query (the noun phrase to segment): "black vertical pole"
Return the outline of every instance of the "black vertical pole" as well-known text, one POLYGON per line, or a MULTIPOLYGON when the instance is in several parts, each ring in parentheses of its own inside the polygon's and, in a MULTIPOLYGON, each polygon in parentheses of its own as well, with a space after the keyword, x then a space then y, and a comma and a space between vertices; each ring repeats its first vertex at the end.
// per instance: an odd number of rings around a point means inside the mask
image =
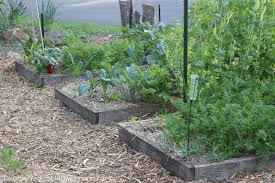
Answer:
POLYGON ((159 3, 158 7, 159 13, 159 24, 161 21, 161 5, 159 3))
POLYGON ((129 21, 129 27, 132 28, 133 20, 133 0, 130 0, 130 8, 129 21))
POLYGON ((184 84, 183 89, 183 99, 186 104, 187 100, 187 94, 188 82, 187 78, 188 68, 188 0, 184 0, 184 25, 183 42, 183 53, 183 73, 184 81, 183 79, 184 84))
POLYGON ((40 15, 41 21, 41 25, 42 35, 43 39, 45 36, 44 23, 44 16, 42 12, 40 15))
MULTIPOLYGON (((45 37, 45 33, 44 24, 44 17, 43 13, 40 14, 41 22, 41 27, 42 35, 42 39, 46 38, 45 37)), ((45 48, 45 45, 44 46, 45 48)))

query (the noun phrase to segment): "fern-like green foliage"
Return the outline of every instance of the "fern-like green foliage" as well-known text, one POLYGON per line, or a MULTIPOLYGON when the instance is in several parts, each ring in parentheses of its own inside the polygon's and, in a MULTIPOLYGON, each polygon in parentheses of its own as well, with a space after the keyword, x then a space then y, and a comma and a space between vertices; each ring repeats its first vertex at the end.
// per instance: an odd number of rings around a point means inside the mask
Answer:
MULTIPOLYGON (((246 0, 231 0, 219 1, 211 0, 207 1, 199 0, 191 7, 190 44, 190 72, 200 74, 200 85, 199 100, 194 104, 192 118, 192 136, 196 137, 196 143, 204 144, 205 149, 199 151, 209 151, 215 154, 220 154, 223 158, 240 156, 250 154, 256 155, 266 158, 275 154, 275 134, 274 130, 275 122, 275 95, 274 74, 275 52, 275 33, 274 31, 275 3, 269 0, 258 0, 254 1, 246 0)), ((164 130, 166 138, 170 139, 176 144, 182 146, 182 138, 186 140, 186 128, 184 134, 182 134, 180 139, 176 138, 178 134, 174 133, 168 133, 171 128, 171 119, 176 124, 177 118, 169 118, 166 126, 164 130)), ((176 105, 178 109, 176 116, 182 118, 182 122, 188 120, 189 113, 187 113, 189 106, 181 103, 176 105)))
POLYGON ((19 173, 22 174, 25 164, 24 166, 24 161, 19 159, 15 157, 15 153, 14 149, 10 148, 5 148, 0 156, 0 161, 3 166, 7 171, 15 173, 19 173))

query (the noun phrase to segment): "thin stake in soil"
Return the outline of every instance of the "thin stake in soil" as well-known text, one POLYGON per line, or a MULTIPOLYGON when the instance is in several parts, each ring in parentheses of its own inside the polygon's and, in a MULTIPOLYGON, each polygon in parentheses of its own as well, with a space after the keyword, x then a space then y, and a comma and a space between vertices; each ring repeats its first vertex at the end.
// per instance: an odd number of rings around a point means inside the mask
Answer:
MULTIPOLYGON (((42 35, 42 39, 46 38, 45 37, 45 33, 44 24, 44 14, 42 13, 40 14, 41 22, 41 27, 42 35)), ((45 49, 45 45, 43 45, 44 47, 45 49)))
POLYGON ((184 52, 183 55, 183 78, 184 76, 183 83, 183 97, 184 103, 187 103, 187 93, 188 83, 187 79, 188 73, 187 75, 188 69, 188 0, 184 0, 184 24, 183 43, 184 44, 183 47, 184 47, 183 52, 184 52))
POLYGON ((159 13, 159 24, 161 21, 161 5, 159 3, 158 7, 159 13))

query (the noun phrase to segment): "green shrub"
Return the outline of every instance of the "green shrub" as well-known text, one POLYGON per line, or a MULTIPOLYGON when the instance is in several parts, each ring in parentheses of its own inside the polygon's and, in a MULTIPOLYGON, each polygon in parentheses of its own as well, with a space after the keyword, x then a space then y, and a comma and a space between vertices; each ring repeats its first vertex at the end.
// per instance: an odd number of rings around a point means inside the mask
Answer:
MULTIPOLYGON (((274 55, 275 46, 274 21, 274 15, 275 4, 268 0, 259 0, 255 1, 245 0, 218 1, 212 0, 209 1, 199 0, 191 7, 190 44, 190 72, 200 74, 200 84, 199 101, 194 104, 192 118, 192 136, 196 137, 195 143, 203 144, 205 148, 198 151, 203 152, 210 152, 223 158, 234 157, 250 154, 256 154, 266 158, 275 154, 275 134, 273 129, 275 124, 274 69, 275 58, 274 55)), ((186 139, 186 127, 180 140, 176 138, 174 133, 168 133, 171 124, 168 120, 164 134, 167 139, 182 147, 183 143, 182 139, 186 139)), ((188 104, 179 104, 176 116, 182 118, 182 121, 188 121, 188 104)))

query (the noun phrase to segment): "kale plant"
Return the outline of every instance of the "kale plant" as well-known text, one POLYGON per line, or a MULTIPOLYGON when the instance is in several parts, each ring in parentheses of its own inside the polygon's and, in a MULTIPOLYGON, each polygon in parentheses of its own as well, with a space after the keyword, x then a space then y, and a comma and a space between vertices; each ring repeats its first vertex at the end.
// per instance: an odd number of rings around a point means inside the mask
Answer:
POLYGON ((133 64, 128 67, 126 65, 125 69, 122 70, 119 76, 120 90, 125 99, 130 101, 132 102, 136 102, 137 100, 137 95, 140 89, 141 82, 142 70, 137 65, 133 64))
POLYGON ((60 60, 61 56, 61 52, 59 48, 47 48, 45 49, 41 49, 33 52, 33 55, 29 55, 28 60, 29 63, 35 66, 36 66, 36 68, 39 73, 43 73, 47 71, 46 70, 48 64, 52 64, 52 65, 56 66, 61 62, 60 60))
POLYGON ((108 90, 109 86, 114 86, 114 82, 109 76, 106 71, 107 70, 101 69, 99 74, 100 78, 101 85, 103 89, 103 92, 102 97, 105 103, 107 102, 108 98, 108 90))

